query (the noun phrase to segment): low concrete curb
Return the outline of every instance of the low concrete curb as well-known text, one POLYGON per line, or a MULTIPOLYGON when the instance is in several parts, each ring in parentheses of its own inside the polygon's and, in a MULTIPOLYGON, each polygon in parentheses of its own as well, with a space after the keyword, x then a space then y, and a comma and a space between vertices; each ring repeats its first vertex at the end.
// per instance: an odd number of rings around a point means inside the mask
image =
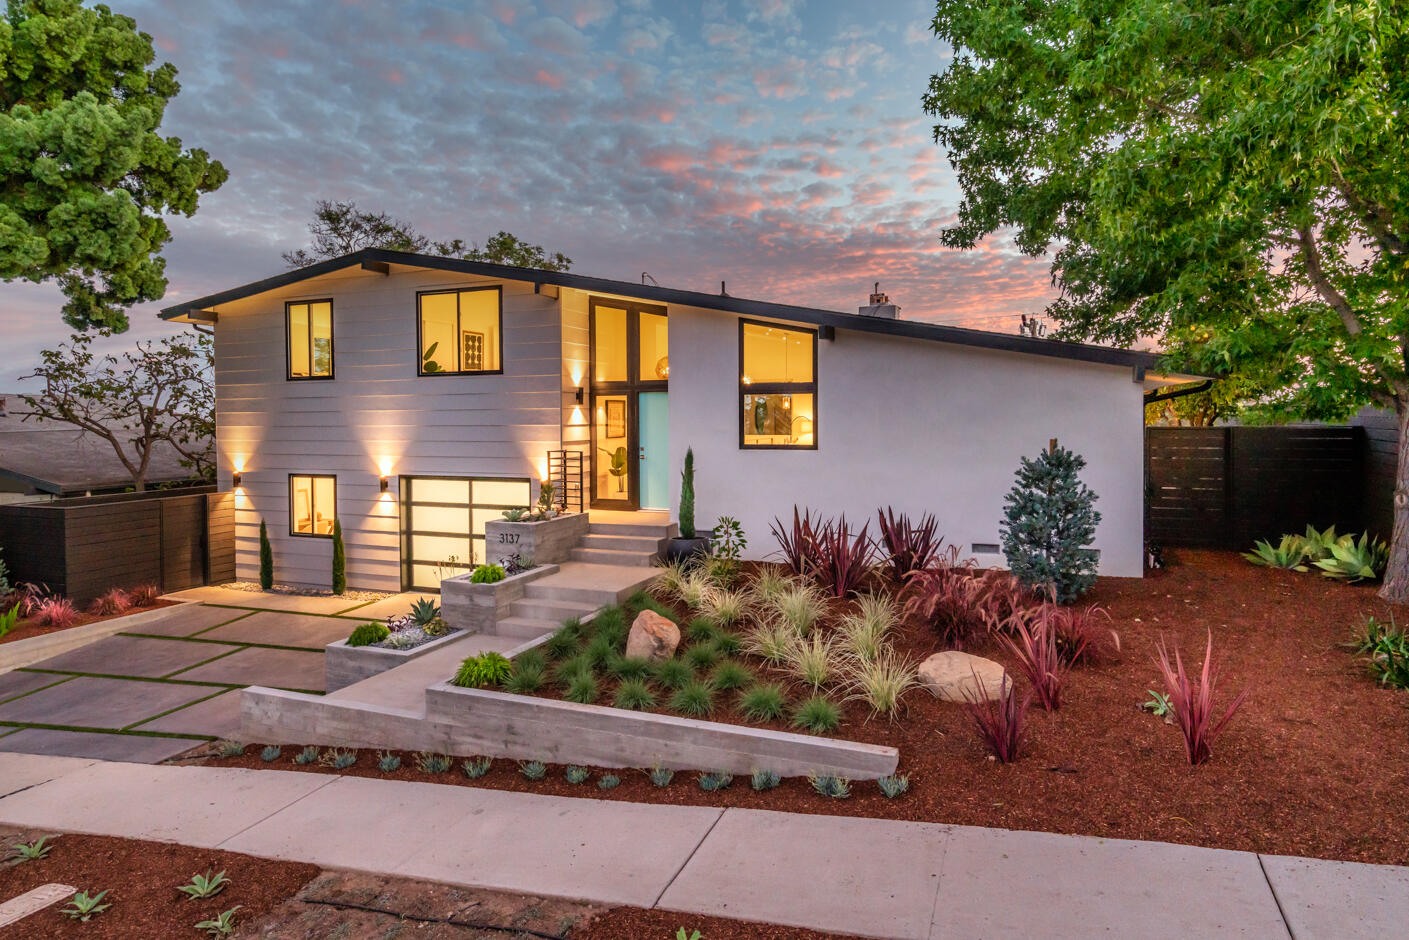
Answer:
POLYGON ((87 645, 98 640, 160 620, 172 615, 194 601, 181 601, 173 605, 61 630, 54 633, 0 644, 0 675, 87 645))

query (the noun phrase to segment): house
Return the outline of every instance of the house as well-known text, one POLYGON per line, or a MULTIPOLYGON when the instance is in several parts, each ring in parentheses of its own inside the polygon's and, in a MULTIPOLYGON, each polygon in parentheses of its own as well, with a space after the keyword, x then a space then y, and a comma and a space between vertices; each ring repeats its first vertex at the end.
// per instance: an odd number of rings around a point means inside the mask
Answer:
POLYGON ((1142 392, 1180 377, 1156 375, 1156 357, 1147 353, 909 321, 880 293, 854 314, 553 272, 366 248, 346 256, 169 307, 163 318, 215 327, 219 486, 236 490, 238 576, 252 580, 257 569, 259 522, 267 523, 281 582, 328 585, 333 521, 342 520, 349 585, 381 591, 438 586, 440 574, 484 558, 484 523, 535 499, 538 480, 553 470, 575 497, 579 459, 585 506, 610 510, 676 509, 683 453, 692 446, 697 466, 697 520, 703 528, 726 514, 742 521, 754 559, 776 550, 769 523, 800 506, 860 523, 882 506, 937 515, 944 537, 985 564, 997 564, 1002 502, 1021 456, 1034 454, 1055 438, 1087 458, 1086 482, 1098 493, 1100 570, 1106 575, 1141 576, 1143 563, 1142 392))

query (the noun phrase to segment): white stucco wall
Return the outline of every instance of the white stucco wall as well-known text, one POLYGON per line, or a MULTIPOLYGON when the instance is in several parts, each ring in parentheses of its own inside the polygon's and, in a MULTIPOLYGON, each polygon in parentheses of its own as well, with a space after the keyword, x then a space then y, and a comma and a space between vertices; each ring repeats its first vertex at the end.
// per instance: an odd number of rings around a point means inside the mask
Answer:
POLYGON ((242 466, 242 483, 236 498, 236 576, 249 581, 257 577, 259 520, 267 521, 279 582, 327 588, 330 580, 331 540, 289 535, 288 473, 334 474, 347 554, 347 579, 351 587, 393 591, 401 588, 398 478, 409 474, 538 478, 545 452, 560 446, 563 417, 563 338, 558 299, 534 293, 532 283, 493 280, 428 270, 400 269, 387 276, 352 269, 218 307, 215 336, 219 486, 229 490, 235 464, 242 466), (417 376, 416 291, 495 283, 503 287, 503 375, 417 376), (330 380, 286 381, 284 302, 333 298, 335 377, 330 380), (390 463, 390 493, 379 493, 381 463, 390 463))
MULTIPOLYGON (((748 557, 761 558, 778 549, 769 527, 775 516, 790 521, 793 504, 833 517, 843 512, 858 526, 869 519, 874 535, 876 509, 887 506, 914 514, 934 512, 946 541, 970 556, 972 543, 998 543, 1003 500, 1022 455, 1035 455, 1054 437, 1087 459, 1083 479, 1097 494, 1102 517, 1095 542, 1103 575, 1139 577, 1143 568, 1143 418, 1141 385, 1132 381, 1131 369, 840 330, 833 341, 818 341, 818 450, 741 450, 739 446, 739 351, 736 315, 673 305, 670 310, 671 457, 677 479, 686 448, 693 446, 696 461, 697 523, 702 529, 724 514, 740 519, 749 540, 748 557)), ((1002 564, 1002 556, 979 555, 981 565, 1002 564)))

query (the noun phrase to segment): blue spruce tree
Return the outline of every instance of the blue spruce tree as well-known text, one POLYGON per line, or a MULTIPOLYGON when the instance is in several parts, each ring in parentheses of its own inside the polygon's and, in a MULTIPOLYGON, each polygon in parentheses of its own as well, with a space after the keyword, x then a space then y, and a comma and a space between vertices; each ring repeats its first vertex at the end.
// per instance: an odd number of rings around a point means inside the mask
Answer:
POLYGON ((1101 517, 1094 507, 1097 495, 1078 478, 1085 465, 1083 457, 1056 445, 1034 459, 1022 458, 1015 484, 1005 498, 1005 517, 1000 526, 1002 547, 1011 571, 1023 584, 1054 595, 1061 604, 1070 602, 1095 584, 1096 553, 1089 548, 1101 517))

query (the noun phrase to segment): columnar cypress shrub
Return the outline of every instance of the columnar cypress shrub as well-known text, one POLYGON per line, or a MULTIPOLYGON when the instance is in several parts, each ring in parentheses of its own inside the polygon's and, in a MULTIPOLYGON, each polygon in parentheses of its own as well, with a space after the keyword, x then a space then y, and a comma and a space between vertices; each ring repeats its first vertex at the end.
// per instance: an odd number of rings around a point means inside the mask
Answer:
POLYGON ((344 546, 340 520, 335 518, 333 530, 333 546, 331 587, 334 594, 340 595, 346 591, 346 578, 345 571, 346 563, 344 546))
POLYGON ((695 519, 694 462, 692 448, 687 448, 682 473, 682 483, 679 509, 678 513, 680 536, 685 539, 692 539, 696 537, 695 519))
POLYGON ((1036 459, 1022 458, 1014 485, 1005 498, 1005 517, 1000 526, 1002 547, 1012 573, 1025 585, 1054 593, 1058 601, 1067 604, 1095 584, 1096 553, 1089 548, 1101 517, 1094 507, 1097 495, 1078 478, 1085 465, 1084 458, 1058 445, 1040 454, 1036 459))
POLYGON ((262 589, 267 590, 271 589, 274 581, 272 549, 268 538, 266 522, 261 519, 259 534, 259 582, 262 589))

